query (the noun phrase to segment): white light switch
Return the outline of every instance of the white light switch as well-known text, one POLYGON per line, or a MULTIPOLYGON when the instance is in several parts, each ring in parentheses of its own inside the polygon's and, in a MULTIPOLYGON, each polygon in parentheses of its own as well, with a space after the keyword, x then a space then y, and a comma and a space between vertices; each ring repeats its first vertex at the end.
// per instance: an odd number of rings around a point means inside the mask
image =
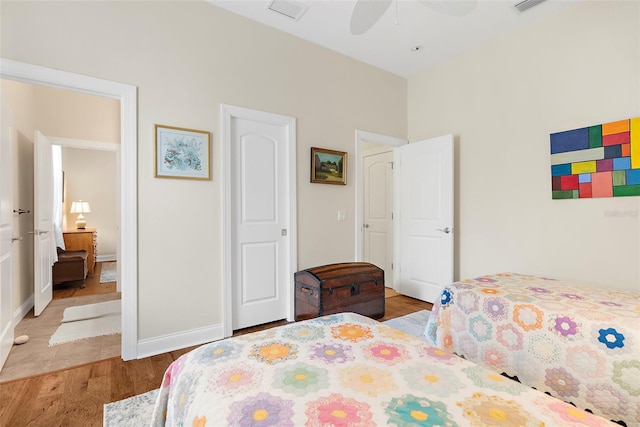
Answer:
POLYGON ((346 215, 346 211, 344 210, 338 210, 338 221, 346 221, 347 217, 346 215))

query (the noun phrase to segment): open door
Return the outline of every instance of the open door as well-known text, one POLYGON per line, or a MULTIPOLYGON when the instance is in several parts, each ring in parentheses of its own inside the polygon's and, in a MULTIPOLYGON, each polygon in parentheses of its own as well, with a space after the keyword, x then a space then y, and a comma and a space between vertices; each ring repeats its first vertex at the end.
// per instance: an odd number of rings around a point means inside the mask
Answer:
POLYGON ((453 196, 453 135, 447 135, 409 144, 398 148, 400 155, 399 182, 400 202, 400 252, 398 258, 400 269, 398 291, 402 294, 429 302, 434 302, 439 296, 443 287, 453 282, 453 213, 454 209, 453 196))
POLYGON ((52 152, 51 143, 43 134, 36 130, 34 137, 34 229, 33 233, 34 239, 34 315, 39 316, 52 299, 52 275, 53 255, 55 248, 53 230, 53 186, 52 163, 52 152))
POLYGON ((11 110, 6 99, 2 97, 1 101, 0 140, 0 371, 4 364, 12 347, 14 338, 14 332, 12 302, 12 264, 13 220, 12 203, 13 199, 12 188, 12 167, 11 144, 13 131, 11 110))

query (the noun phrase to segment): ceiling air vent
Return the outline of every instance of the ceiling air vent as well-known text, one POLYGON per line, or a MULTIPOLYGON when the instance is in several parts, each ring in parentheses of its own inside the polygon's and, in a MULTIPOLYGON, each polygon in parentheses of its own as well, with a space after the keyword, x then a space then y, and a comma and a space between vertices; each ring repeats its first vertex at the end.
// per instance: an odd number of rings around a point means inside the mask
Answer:
POLYGON ((301 18, 303 14, 310 8, 306 5, 298 2, 281 0, 271 0, 267 7, 270 10, 278 13, 289 18, 297 21, 301 18))
POLYGON ((518 3, 514 6, 519 12, 523 12, 545 1, 546 0, 525 0, 519 3, 518 3))

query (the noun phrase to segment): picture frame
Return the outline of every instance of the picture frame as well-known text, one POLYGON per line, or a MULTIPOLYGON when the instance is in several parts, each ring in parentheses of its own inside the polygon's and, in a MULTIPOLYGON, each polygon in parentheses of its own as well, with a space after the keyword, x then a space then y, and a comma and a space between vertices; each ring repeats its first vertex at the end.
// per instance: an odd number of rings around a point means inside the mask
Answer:
POLYGON ((311 183, 317 183, 337 185, 347 185, 347 160, 348 153, 335 150, 311 147, 311 183))
POLYGON ((155 124, 155 178, 171 178, 201 180, 209 180, 211 175, 210 148, 210 132, 206 131, 155 124))

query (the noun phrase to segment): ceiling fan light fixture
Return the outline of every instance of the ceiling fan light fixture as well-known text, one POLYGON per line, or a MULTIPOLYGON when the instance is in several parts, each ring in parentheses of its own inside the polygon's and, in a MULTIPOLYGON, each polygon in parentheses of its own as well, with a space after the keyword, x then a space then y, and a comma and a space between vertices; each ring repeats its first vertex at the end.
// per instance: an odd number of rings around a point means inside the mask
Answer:
MULTIPOLYGON (((352 13, 350 23, 350 31, 352 35, 361 35, 368 31, 384 14, 391 5, 394 0, 357 0, 352 13)), ((477 6, 479 0, 419 0, 420 3, 435 11, 444 15, 458 17, 464 16, 470 14, 477 6)), ((396 8, 396 25, 398 25, 398 13, 397 9, 399 0, 395 0, 396 8)))
POLYGON ((382 16, 391 5, 393 0, 377 0, 373 1, 367 0, 358 0, 354 7, 350 22, 350 31, 352 35, 359 35, 363 34, 371 28, 382 16))

